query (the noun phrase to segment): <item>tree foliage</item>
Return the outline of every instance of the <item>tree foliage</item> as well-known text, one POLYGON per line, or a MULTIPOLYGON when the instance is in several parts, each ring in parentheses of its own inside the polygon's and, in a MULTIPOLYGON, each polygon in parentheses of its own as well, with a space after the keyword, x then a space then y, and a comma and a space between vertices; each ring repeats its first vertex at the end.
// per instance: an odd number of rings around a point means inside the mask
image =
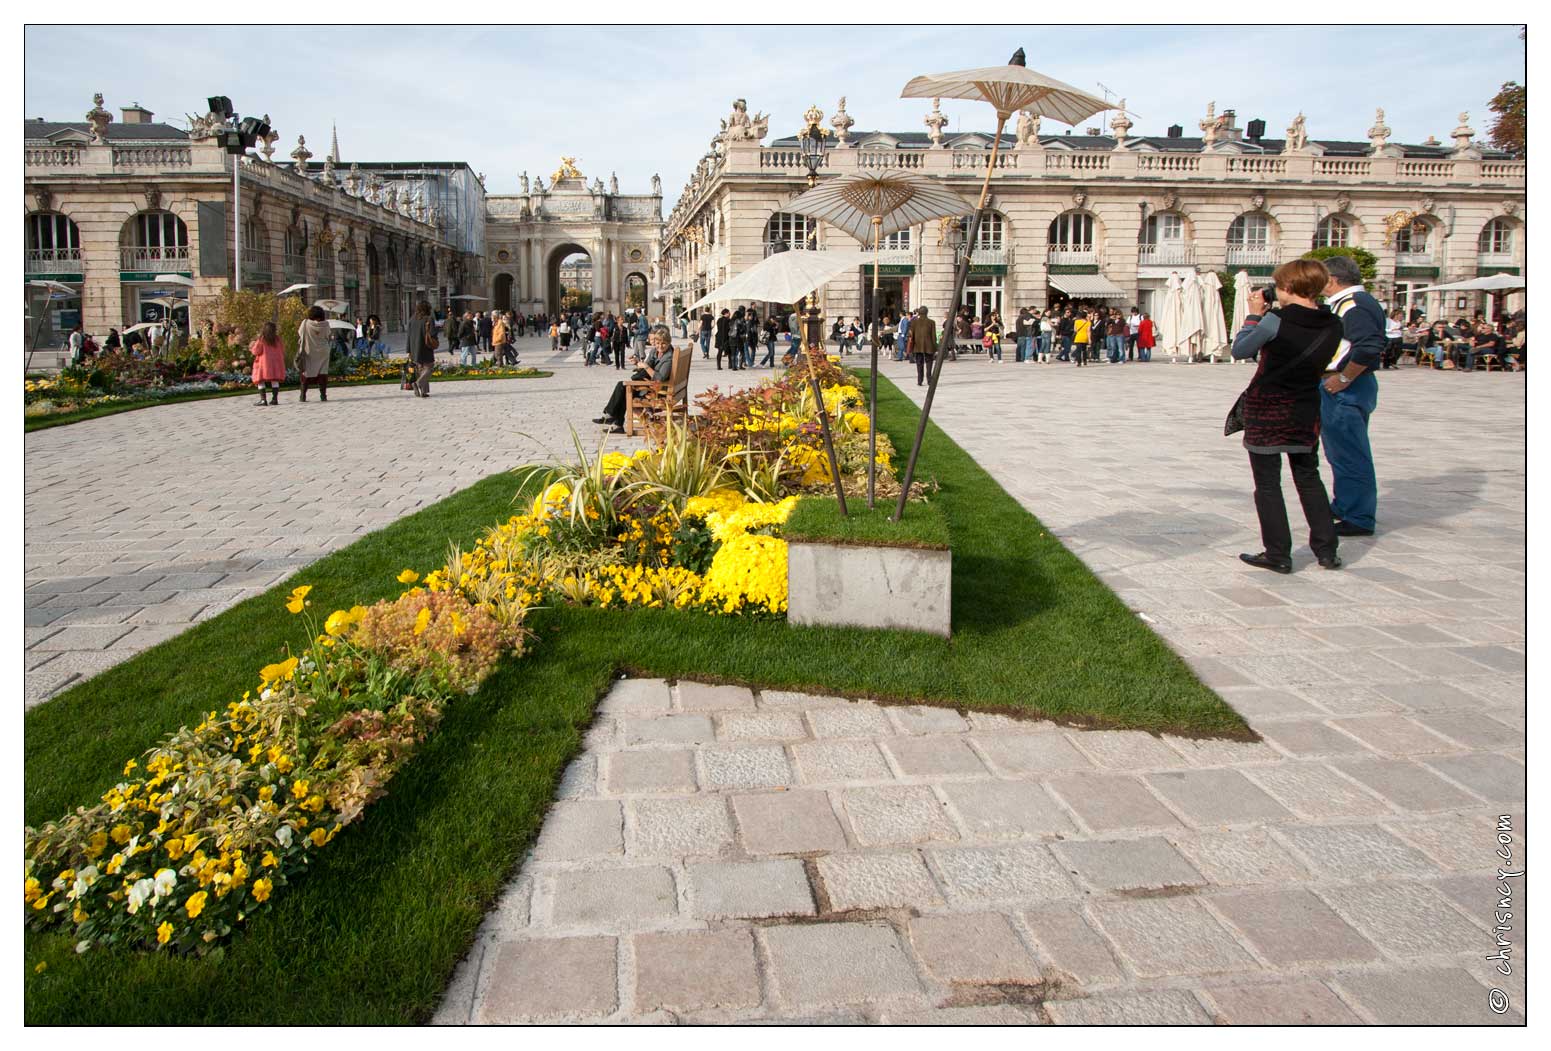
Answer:
POLYGON ((1348 246, 1328 246, 1314 249, 1304 254, 1302 258, 1322 261, 1335 256, 1348 256, 1358 263, 1364 285, 1370 286, 1378 279, 1378 259, 1374 254, 1360 247, 1348 246))
POLYGON ((274 320, 284 344, 287 365, 294 362, 298 347, 298 329, 307 309, 307 303, 298 295, 277 298, 273 293, 246 290, 239 292, 224 288, 217 297, 195 302, 192 320, 196 335, 200 333, 207 318, 215 321, 216 340, 243 349, 258 336, 265 322, 274 320))
POLYGON ((1488 140, 1495 147, 1506 151, 1517 157, 1524 156, 1526 149, 1527 119, 1527 88, 1513 80, 1505 83, 1489 104, 1490 110, 1496 115, 1488 130, 1488 140))

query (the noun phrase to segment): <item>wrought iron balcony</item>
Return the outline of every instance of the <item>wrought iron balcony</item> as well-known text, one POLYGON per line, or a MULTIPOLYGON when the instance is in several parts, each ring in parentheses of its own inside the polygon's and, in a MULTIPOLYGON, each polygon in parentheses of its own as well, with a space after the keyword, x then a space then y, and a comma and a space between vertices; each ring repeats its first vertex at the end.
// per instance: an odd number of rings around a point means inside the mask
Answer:
POLYGON ((173 273, 189 270, 191 266, 190 249, 186 246, 121 246, 121 269, 128 271, 158 273, 173 273))
POLYGON ((1193 245, 1185 242, 1164 242, 1160 243, 1144 243, 1139 246, 1139 264, 1145 266, 1193 266, 1195 262, 1195 249, 1193 245))
POLYGON ((1252 266, 1273 266, 1277 264, 1278 250, 1276 246, 1264 244, 1247 244, 1237 245, 1230 243, 1227 248, 1226 262, 1229 267, 1252 266))
POLYGON ((82 267, 80 248, 55 248, 53 249, 28 249, 25 253, 25 273, 29 276, 40 274, 68 272, 79 272, 82 267))

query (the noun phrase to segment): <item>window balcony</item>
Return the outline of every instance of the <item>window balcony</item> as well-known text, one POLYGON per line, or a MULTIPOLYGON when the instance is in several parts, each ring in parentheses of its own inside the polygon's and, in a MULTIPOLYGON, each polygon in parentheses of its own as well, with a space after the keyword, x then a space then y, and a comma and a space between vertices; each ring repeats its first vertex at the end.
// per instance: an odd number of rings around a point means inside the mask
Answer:
POLYGON ((1159 243, 1142 243, 1139 248, 1139 264, 1143 266, 1193 266, 1195 261, 1195 253, 1193 245, 1183 242, 1163 242, 1159 243))
POLYGON ((242 251, 242 272, 244 280, 259 282, 266 281, 271 277, 271 268, 268 253, 257 249, 245 248, 242 251))
POLYGON ((973 265, 1006 265, 1008 261, 1008 253, 1005 247, 999 246, 995 247, 979 247, 972 254, 971 261, 973 265))
POLYGON ((305 274, 305 255, 298 253, 285 253, 283 259, 284 276, 290 283, 302 280, 305 274))
POLYGON ((1047 261, 1049 265, 1098 265, 1098 253, 1093 245, 1076 245, 1064 244, 1054 245, 1049 248, 1047 261))
POLYGON ((25 253, 25 273, 29 276, 41 274, 68 272, 80 272, 82 267, 81 253, 79 248, 55 248, 53 249, 28 249, 25 253))
POLYGON ((155 273, 176 273, 191 269, 190 250, 187 246, 121 246, 121 270, 155 273))
POLYGON ((1396 265, 1402 267, 1431 267, 1439 265, 1438 257, 1431 251, 1401 251, 1396 253, 1396 265))
POLYGON ((1495 267, 1502 267, 1506 268, 1518 265, 1512 252, 1495 252, 1481 251, 1478 256, 1478 267, 1484 268, 1495 267))
POLYGON ((1229 267, 1252 266, 1277 266, 1278 250, 1276 246, 1264 244, 1243 244, 1237 245, 1230 243, 1227 248, 1226 262, 1229 267))

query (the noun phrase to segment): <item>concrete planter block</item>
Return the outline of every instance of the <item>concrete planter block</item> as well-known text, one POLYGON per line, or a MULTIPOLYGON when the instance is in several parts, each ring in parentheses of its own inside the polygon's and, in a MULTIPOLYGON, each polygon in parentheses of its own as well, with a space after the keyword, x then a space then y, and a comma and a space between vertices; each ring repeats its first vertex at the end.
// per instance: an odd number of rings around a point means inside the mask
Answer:
POLYGON ((788 620, 794 624, 841 625, 926 631, 946 637, 951 634, 951 550, 874 546, 847 546, 793 541, 788 544, 788 620))

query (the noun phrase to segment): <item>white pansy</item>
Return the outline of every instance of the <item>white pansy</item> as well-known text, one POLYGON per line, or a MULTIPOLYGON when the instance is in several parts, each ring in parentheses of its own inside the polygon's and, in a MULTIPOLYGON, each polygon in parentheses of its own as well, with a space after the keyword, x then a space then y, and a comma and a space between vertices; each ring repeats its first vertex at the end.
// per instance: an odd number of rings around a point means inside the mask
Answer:
POLYGON ((174 888, 177 881, 177 874, 173 869, 163 868, 156 873, 153 884, 156 898, 166 897, 174 888))
POLYGON ((278 843, 284 848, 290 848, 292 841, 293 831, 291 825, 283 825, 275 832, 275 837, 278 843))
POLYGON ((131 886, 127 894, 126 908, 128 913, 132 915, 136 913, 141 905, 152 896, 155 889, 155 883, 150 879, 141 879, 131 886))

